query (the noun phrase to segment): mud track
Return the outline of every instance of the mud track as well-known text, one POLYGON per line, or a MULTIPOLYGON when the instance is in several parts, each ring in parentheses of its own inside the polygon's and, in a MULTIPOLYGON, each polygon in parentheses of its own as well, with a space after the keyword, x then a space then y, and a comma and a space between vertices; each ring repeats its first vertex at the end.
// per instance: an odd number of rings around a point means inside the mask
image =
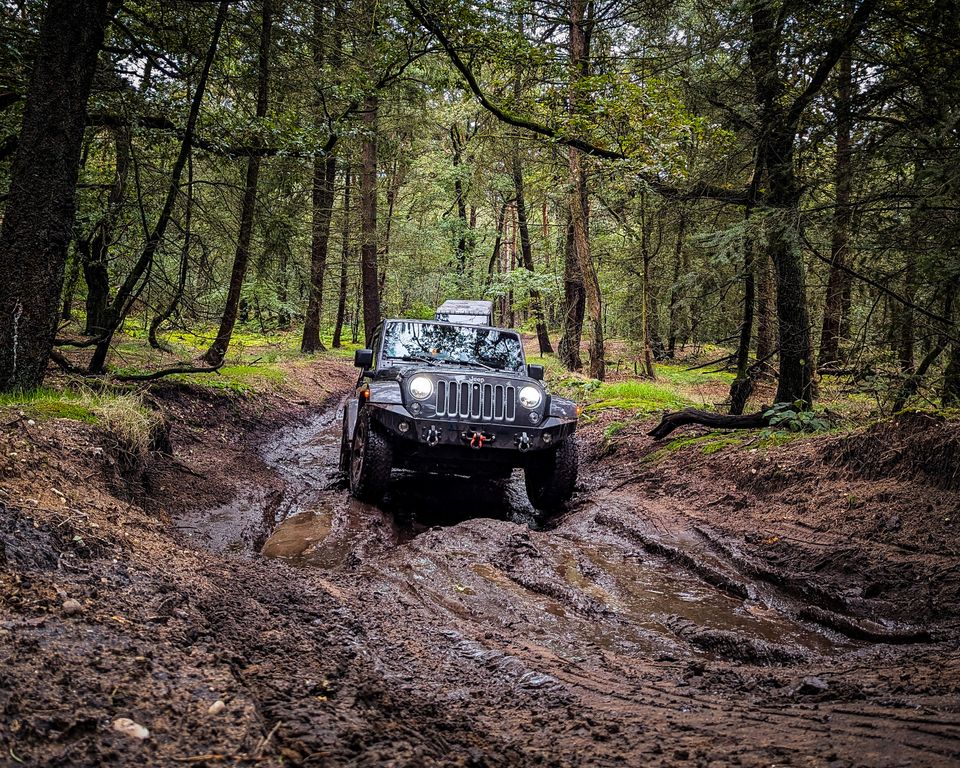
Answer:
MULTIPOLYGON (((613 480, 613 462, 588 463, 570 512, 541 526, 525 498, 520 477, 499 485, 397 473, 382 509, 351 500, 336 471, 340 413, 334 407, 273 435, 260 448, 260 457, 282 480, 282 490, 268 499, 254 488, 215 510, 199 510, 181 522, 203 546, 281 561, 289 567, 284 576, 323 591, 383 691, 376 707, 391 712, 406 700, 430 704, 469 746, 423 731, 426 722, 408 721, 409 739, 425 751, 419 759, 440 764, 693 764, 942 765, 960 760, 960 720, 957 715, 958 660, 948 624, 912 623, 882 600, 865 599, 856 578, 803 572, 759 558, 738 532, 705 523, 668 499, 613 480)), ((811 544, 827 550, 840 544, 823 536, 811 544)))
MULTIPOLYGON (((396 473, 382 508, 352 501, 336 468, 339 416, 336 398, 319 410, 283 399, 246 401, 173 386, 153 393, 173 425, 174 456, 156 460, 142 476, 123 475, 94 427, 18 422, 0 437, 0 766, 200 765, 459 766, 939 766, 960 764, 960 564, 954 526, 960 491, 924 480, 916 450, 904 477, 888 456, 883 475, 863 479, 849 465, 850 443, 811 441, 767 452, 736 450, 707 457, 695 450, 652 462, 649 439, 627 435, 611 455, 598 423, 583 429, 581 483, 567 513, 540 523, 524 497, 521 478, 493 485, 396 473), (140 742, 112 729, 122 716, 148 727, 150 738, 140 742)), ((943 464, 929 425, 892 425, 854 438, 880 452, 889 439, 930 442, 930 455, 943 464)), ((340 388, 352 370, 299 368, 314 403, 340 388)), ((935 428, 952 440, 958 428, 943 422, 935 428)))

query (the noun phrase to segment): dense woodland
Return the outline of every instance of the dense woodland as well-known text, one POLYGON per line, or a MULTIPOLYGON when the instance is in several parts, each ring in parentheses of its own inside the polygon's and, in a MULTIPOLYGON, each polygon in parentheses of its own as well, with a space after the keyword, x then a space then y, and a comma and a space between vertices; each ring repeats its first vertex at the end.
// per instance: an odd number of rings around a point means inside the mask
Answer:
POLYGON ((960 7, 945 0, 737 0, 438 2, 430 0, 3 0, 0 68, 0 391, 38 387, 51 364, 97 376, 111 371, 111 347, 120 332, 138 329, 160 348, 171 329, 189 329, 206 338, 206 354, 184 365, 214 369, 222 364, 235 330, 300 332, 303 353, 365 339, 382 316, 428 316, 444 298, 492 298, 501 323, 528 331, 569 368, 603 380, 609 341, 622 341, 641 372, 656 377, 656 362, 708 342, 729 350, 725 363, 737 371, 729 409, 738 414, 760 377, 777 377, 776 402, 815 402, 819 377, 837 373, 883 392, 885 408, 897 410, 916 401, 951 407, 960 399, 960 333, 955 322, 960 262, 960 7))

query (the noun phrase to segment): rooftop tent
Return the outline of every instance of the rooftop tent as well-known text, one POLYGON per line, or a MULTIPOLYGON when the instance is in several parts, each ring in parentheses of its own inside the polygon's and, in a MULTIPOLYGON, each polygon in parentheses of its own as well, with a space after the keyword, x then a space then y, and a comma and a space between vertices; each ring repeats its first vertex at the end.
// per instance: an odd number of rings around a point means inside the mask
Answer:
POLYGON ((492 326, 493 302, 478 300, 447 300, 436 310, 435 319, 439 321, 467 325, 492 326))

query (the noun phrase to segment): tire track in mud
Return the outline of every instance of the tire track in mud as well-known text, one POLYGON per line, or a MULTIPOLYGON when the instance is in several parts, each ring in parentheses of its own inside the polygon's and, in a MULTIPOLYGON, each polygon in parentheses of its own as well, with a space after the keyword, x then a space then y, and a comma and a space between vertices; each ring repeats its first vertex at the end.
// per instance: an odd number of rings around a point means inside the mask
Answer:
MULTIPOLYGON (((909 719, 922 697, 881 695, 897 667, 896 657, 871 643, 921 639, 877 623, 874 635, 862 635, 824 617, 847 605, 834 594, 790 583, 794 575, 771 577, 711 530, 657 507, 655 502, 622 489, 575 498, 572 510, 542 531, 530 526, 534 518, 518 481, 493 485, 396 473, 382 510, 350 499, 336 472, 340 419, 333 408, 267 440, 260 457, 282 477, 286 491, 260 512, 264 527, 272 530, 262 552, 295 568, 298 577, 337 594, 343 619, 362 639, 364 659, 394 698, 431 702, 450 718, 494 735, 502 750, 514 750, 514 764, 637 764, 674 764, 690 760, 751 764, 811 759, 843 765, 935 765, 960 756, 960 725, 936 702, 921 703, 944 716, 932 726, 909 719), (874 654, 879 662, 863 674, 859 656, 874 654)), ((590 483, 604 491, 602 476, 590 483)))

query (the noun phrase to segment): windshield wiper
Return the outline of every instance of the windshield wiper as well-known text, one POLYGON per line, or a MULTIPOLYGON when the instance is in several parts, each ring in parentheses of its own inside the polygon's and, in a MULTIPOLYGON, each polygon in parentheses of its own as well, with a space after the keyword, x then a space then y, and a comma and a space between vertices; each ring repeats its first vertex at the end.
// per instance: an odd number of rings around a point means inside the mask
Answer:
POLYGON ((439 362, 434 358, 423 355, 405 355, 394 357, 389 358, 409 362, 423 362, 431 365, 435 365, 439 362))
POLYGON ((473 360, 451 358, 445 361, 445 362, 456 365, 461 365, 473 367, 477 367, 492 371, 498 371, 499 369, 481 362, 473 360))

